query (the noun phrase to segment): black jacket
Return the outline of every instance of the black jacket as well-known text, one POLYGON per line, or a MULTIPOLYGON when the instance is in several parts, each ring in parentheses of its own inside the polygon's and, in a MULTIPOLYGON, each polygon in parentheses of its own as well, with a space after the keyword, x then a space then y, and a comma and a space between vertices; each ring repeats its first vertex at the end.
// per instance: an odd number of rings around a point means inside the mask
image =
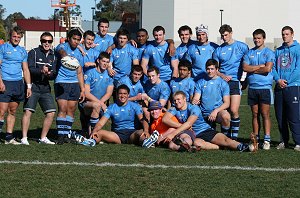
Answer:
POLYGON ((56 70, 57 60, 54 54, 54 50, 50 50, 47 56, 40 45, 39 47, 33 49, 29 51, 28 56, 28 63, 31 76, 31 80, 33 85, 32 87, 32 91, 45 93, 50 92, 51 92, 51 88, 49 82, 49 80, 51 80, 55 79, 56 75, 56 70), (50 71, 51 70, 52 71, 50 76, 46 76, 41 73, 41 71, 44 65, 48 65, 50 71))

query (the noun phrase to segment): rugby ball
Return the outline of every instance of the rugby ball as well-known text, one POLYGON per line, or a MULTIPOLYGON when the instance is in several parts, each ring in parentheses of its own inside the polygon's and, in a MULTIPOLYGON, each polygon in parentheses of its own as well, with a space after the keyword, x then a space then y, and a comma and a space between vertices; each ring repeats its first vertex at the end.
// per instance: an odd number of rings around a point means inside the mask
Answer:
POLYGON ((80 63, 79 62, 76 58, 70 56, 66 56, 61 59, 62 66, 71 70, 75 70, 80 67, 80 63))

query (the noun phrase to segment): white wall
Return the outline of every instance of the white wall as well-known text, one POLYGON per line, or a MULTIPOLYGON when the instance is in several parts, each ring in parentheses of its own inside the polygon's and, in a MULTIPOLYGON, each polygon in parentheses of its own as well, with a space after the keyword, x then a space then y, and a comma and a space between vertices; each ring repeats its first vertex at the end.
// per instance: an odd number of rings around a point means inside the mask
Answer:
POLYGON ((174 38, 174 31, 176 28, 174 30, 174 1, 172 0, 143 0, 142 3, 142 23, 141 28, 145 28, 148 32, 151 40, 152 39, 153 39, 152 35, 152 31, 155 26, 160 25, 164 27, 166 31, 166 38, 174 38))
MULTIPOLYGON (((218 30, 220 26, 221 17, 220 16, 220 9, 223 9, 223 24, 229 24, 233 29, 234 38, 245 42, 247 37, 252 37, 252 33, 255 29, 260 28, 264 29, 267 34, 267 38, 266 42, 273 43, 275 39, 278 42, 277 38, 281 38, 281 28, 286 25, 290 25, 295 31, 295 39, 300 40, 300 14, 299 10, 300 6, 300 1, 296 0, 220 0, 142 0, 142 26, 151 31, 154 26, 158 24, 167 25, 165 26, 167 33, 174 33, 170 35, 175 41, 180 42, 177 32, 178 28, 183 25, 189 25, 195 33, 195 26, 203 23, 209 26, 209 37, 211 41, 218 42, 219 34, 218 30), (168 29, 171 28, 173 23, 173 29, 168 29), (172 11, 172 6, 175 9, 172 11)), ((282 40, 279 39, 279 43, 275 43, 278 46, 282 40)))

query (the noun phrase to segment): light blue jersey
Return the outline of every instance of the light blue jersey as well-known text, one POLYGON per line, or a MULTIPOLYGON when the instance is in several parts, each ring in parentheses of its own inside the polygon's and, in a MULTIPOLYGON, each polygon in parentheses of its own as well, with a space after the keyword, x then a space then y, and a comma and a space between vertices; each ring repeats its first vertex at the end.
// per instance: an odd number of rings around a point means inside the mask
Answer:
POLYGON ((276 82, 280 79, 283 79, 287 81, 287 85, 288 87, 293 86, 300 86, 300 46, 298 42, 294 41, 292 45, 288 46, 284 44, 280 47, 276 49, 275 54, 275 63, 273 67, 273 71, 274 79, 276 82))
POLYGON ((136 82, 138 83, 133 84, 133 83, 129 76, 125 76, 121 78, 120 78, 117 84, 117 87, 123 84, 125 84, 130 90, 130 92, 129 97, 133 97, 139 94, 139 93, 143 93, 145 92, 143 87, 140 81, 136 82))
POLYGON ((178 59, 179 61, 185 59, 185 55, 187 51, 190 46, 197 43, 197 42, 193 40, 189 40, 189 42, 187 44, 183 43, 180 44, 176 49, 176 54, 173 58, 172 56, 172 59, 178 59))
POLYGON ((139 61, 141 62, 142 61, 142 57, 145 49, 146 49, 147 45, 147 43, 143 44, 144 45, 139 44, 137 45, 138 53, 139 61))
POLYGON ((232 77, 232 81, 239 81, 241 77, 243 71, 242 68, 243 57, 248 51, 248 46, 244 43, 239 41, 235 41, 231 44, 226 44, 224 43, 215 50, 213 54, 213 59, 217 60, 219 62, 220 68, 220 72, 227 76, 231 76, 232 77))
POLYGON ((230 95, 230 91, 228 83, 220 77, 213 79, 206 77, 196 82, 195 93, 201 94, 200 95, 200 102, 201 100, 200 106, 203 116, 208 116, 215 109, 219 107, 224 103, 223 98, 224 96, 228 96, 230 95))
POLYGON ((127 129, 134 130, 135 128, 134 123, 137 116, 143 114, 142 107, 141 109, 140 105, 134 102, 128 101, 126 105, 122 106, 117 105, 116 103, 109 105, 109 106, 104 113, 104 116, 109 119, 110 117, 112 121, 111 130, 116 132, 122 130, 127 129))
POLYGON ((209 124, 207 124, 202 116, 200 108, 196 105, 193 105, 189 103, 187 103, 187 108, 184 110, 178 110, 174 107, 172 107, 167 111, 176 117, 180 123, 184 123, 188 120, 189 116, 195 115, 193 116, 198 116, 197 120, 195 122, 192 126, 193 131, 194 131, 196 136, 200 133, 206 131, 206 130, 211 128, 209 124))
POLYGON ((112 36, 108 34, 107 34, 103 37, 102 37, 98 34, 96 34, 94 41, 95 45, 96 44, 98 45, 94 48, 99 52, 100 55, 101 52, 105 52, 109 46, 111 46, 114 42, 113 36, 112 36))
POLYGON ((209 44, 203 45, 202 46, 199 42, 190 46, 189 47, 185 55, 185 59, 190 61, 192 64, 192 77, 197 79, 204 78, 206 75, 206 64, 207 60, 212 58, 212 55, 215 50, 218 46, 218 45, 212 42, 207 43, 209 44))
POLYGON ((179 91, 183 91, 186 95, 187 100, 189 103, 191 96, 192 98, 194 94, 195 84, 195 83, 192 78, 188 77, 189 78, 180 79, 182 78, 177 78, 173 80, 171 80, 170 85, 172 96, 175 92, 179 91))
POLYGON ((90 93, 100 100, 106 93, 108 85, 109 86, 113 86, 113 80, 109 75, 106 69, 103 73, 99 72, 96 68, 93 68, 88 70, 87 71, 84 75, 85 84, 91 85, 90 86, 90 93))
POLYGON ((94 64, 99 55, 99 51, 94 48, 87 49, 83 46, 81 47, 84 49, 85 55, 83 57, 83 63, 82 68, 83 66, 83 71, 84 73, 88 70, 92 68, 94 67, 84 67, 84 64, 88 62, 93 62, 94 64))
POLYGON ((0 61, 2 61, 1 68, 0 66, 2 80, 11 81, 17 81, 22 80, 22 64, 23 62, 27 62, 27 58, 28 56, 26 50, 22 47, 18 45, 14 47, 14 46, 7 42, 1 45, 0 46, 0 61))
POLYGON ((170 80, 172 75, 171 62, 171 58, 167 52, 168 52, 168 46, 169 46, 167 42, 164 43, 166 44, 160 45, 159 45, 152 43, 148 45, 144 51, 143 58, 149 60, 149 65, 156 66, 158 69, 159 67, 160 75, 160 79, 164 81, 166 81, 170 80))
POLYGON ((132 64, 134 60, 138 60, 138 51, 136 48, 129 44, 127 44, 122 48, 115 48, 112 52, 111 56, 110 57, 110 62, 112 62, 113 68, 116 72, 116 73, 114 76, 114 80, 118 80, 122 77, 127 75, 128 76, 130 75, 131 69, 132 64))
POLYGON ((148 80, 145 85, 144 88, 145 91, 148 96, 154 100, 159 101, 161 99, 168 100, 170 96, 171 92, 171 91, 167 83, 163 81, 162 81, 158 84, 150 84, 152 83, 148 80))
MULTIPOLYGON (((58 63, 58 71, 57 76, 55 80, 55 83, 77 83, 78 81, 77 72, 76 70, 72 70, 62 66, 60 59, 62 58, 58 57, 59 62, 58 63)), ((76 58, 79 62, 82 67, 83 63, 83 57, 79 49, 78 48, 72 49, 68 42, 60 44, 56 48, 56 54, 58 54, 59 50, 64 50, 68 55, 76 58)))
MULTIPOLYGON (((264 48, 260 50, 255 48, 250 49, 248 53, 244 56, 244 63, 255 66, 262 64, 267 64, 265 63, 272 62, 272 64, 275 60, 275 56, 273 51, 268 48, 264 48)), ((273 77, 272 72, 268 72, 270 73, 259 74, 253 73, 248 73, 247 76, 248 81, 249 85, 249 88, 256 89, 271 89, 272 87, 273 77)))

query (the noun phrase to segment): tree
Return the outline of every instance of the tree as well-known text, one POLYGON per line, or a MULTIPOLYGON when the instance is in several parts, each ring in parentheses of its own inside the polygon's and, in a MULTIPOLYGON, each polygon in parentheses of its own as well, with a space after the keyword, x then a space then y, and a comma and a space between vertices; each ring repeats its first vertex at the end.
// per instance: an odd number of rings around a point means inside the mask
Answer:
POLYGON ((24 15, 20 12, 16 12, 14 13, 9 15, 4 21, 4 25, 7 31, 8 31, 12 28, 13 24, 14 22, 15 24, 16 19, 25 19, 24 15))
POLYGON ((82 14, 81 10, 80 5, 76 5, 74 9, 73 6, 70 12, 70 15, 73 16, 81 16, 82 14))
POLYGON ((3 39, 5 42, 7 37, 6 36, 6 32, 4 26, 2 22, 0 22, 0 39, 3 39))
POLYGON ((0 5, 0 22, 3 21, 4 14, 6 11, 6 9, 2 7, 4 6, 1 4, 0 5))
POLYGON ((96 7, 98 11, 96 11, 96 20, 102 18, 106 18, 111 21, 118 20, 118 21, 122 20, 122 14, 125 13, 134 13, 138 15, 139 11, 139 1, 137 0, 126 0, 128 1, 120 0, 101 0, 96 6, 96 7))

